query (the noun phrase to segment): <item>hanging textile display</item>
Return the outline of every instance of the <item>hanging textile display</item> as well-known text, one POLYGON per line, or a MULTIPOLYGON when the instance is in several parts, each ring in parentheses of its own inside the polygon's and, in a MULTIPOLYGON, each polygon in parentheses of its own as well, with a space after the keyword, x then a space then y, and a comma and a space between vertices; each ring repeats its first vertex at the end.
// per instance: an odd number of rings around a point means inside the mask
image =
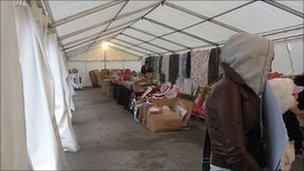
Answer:
POLYGON ((37 24, 34 19, 31 11, 28 6, 16 8, 15 13, 16 11, 17 32, 18 38, 23 80, 23 95, 26 124, 27 150, 34 171, 35 170, 62 170, 66 169, 66 164, 59 135, 58 127, 56 123, 55 110, 55 90, 52 74, 48 62, 45 46, 46 45, 43 38, 39 32, 37 24))
POLYGON ((210 50, 197 50, 199 51, 195 51, 191 52, 191 73, 192 85, 195 86, 207 86, 208 82, 208 69, 210 53, 210 50))
POLYGON ((169 61, 170 55, 165 55, 162 60, 162 64, 161 68, 162 74, 162 79, 165 81, 163 82, 168 82, 169 80, 169 61))
POLYGON ((153 58, 154 60, 153 61, 154 65, 151 67, 153 67, 154 79, 155 77, 158 81, 160 79, 157 78, 159 74, 158 71, 159 60, 159 56, 157 56, 153 58))
POLYGON ((158 62, 159 62, 157 70, 158 70, 158 76, 157 77, 161 84, 162 83, 165 81, 163 80, 162 79, 162 70, 161 72, 162 62, 163 56, 160 56, 158 62))
POLYGON ((179 61, 178 77, 178 80, 182 81, 186 78, 187 78, 186 68, 187 66, 187 61, 188 53, 182 53, 184 54, 180 54, 179 61))
POLYGON ((190 78, 191 76, 191 52, 188 52, 187 54, 186 71, 185 70, 186 74, 186 78, 190 78))
POLYGON ((208 69, 208 84, 210 84, 215 80, 216 80, 219 74, 220 57, 220 48, 215 48, 211 50, 210 55, 208 69))
POLYGON ((172 54, 171 56, 170 54, 169 63, 169 81, 175 84, 178 77, 179 69, 179 54, 172 54))

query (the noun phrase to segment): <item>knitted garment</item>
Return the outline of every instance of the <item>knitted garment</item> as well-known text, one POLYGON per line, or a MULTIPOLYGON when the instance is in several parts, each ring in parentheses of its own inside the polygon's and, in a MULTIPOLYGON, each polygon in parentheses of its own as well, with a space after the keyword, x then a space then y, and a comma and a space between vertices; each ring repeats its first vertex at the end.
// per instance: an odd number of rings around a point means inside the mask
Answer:
POLYGON ((178 77, 178 80, 183 81, 187 76, 186 72, 186 68, 188 53, 183 53, 185 54, 180 54, 179 61, 178 77))
POLYGON ((169 80, 169 59, 170 55, 165 55, 162 60, 162 64, 161 68, 162 74, 163 74, 165 75, 161 77, 164 77, 164 82, 168 82, 169 80))
POLYGON ((179 69, 179 55, 177 54, 172 54, 171 56, 170 54, 169 65, 169 81, 175 84, 178 77, 179 69))
POLYGON ((208 69, 208 82, 209 86, 214 80, 216 80, 219 75, 220 55, 220 48, 215 48, 211 50, 210 55, 208 69))
POLYGON ((191 52, 191 73, 192 85, 195 86, 199 85, 200 86, 207 86, 208 84, 208 68, 209 62, 210 50, 197 50, 199 51, 195 51, 191 52))
POLYGON ((186 78, 190 78, 191 76, 191 52, 188 52, 187 54, 186 71, 185 70, 186 74, 186 78))

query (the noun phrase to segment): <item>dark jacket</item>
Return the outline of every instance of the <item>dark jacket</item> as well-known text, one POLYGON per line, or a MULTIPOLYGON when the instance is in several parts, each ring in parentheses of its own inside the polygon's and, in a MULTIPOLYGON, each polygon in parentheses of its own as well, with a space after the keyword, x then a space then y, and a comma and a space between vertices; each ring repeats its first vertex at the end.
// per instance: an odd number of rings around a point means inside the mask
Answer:
POLYGON ((294 141, 295 152, 298 153, 300 152, 303 139, 303 135, 300 129, 299 124, 299 119, 298 121, 297 117, 296 113, 295 113, 290 110, 289 110, 283 114, 283 118, 288 134, 289 139, 290 141, 294 140, 295 142, 294 141))
POLYGON ((259 98, 253 90, 247 86, 239 74, 226 64, 222 64, 224 71, 224 76, 217 82, 213 86, 213 90, 207 100, 206 105, 208 113, 207 116, 207 124, 211 142, 211 163, 214 165, 235 170, 261 170, 261 167, 264 166, 263 151, 260 137, 259 114, 259 98))

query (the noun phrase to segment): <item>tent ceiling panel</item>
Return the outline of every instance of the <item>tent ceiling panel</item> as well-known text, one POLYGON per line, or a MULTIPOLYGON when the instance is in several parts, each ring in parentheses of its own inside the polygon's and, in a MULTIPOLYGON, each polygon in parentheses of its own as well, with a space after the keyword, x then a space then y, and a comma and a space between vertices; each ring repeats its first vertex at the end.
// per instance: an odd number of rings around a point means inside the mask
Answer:
POLYGON ((233 34, 237 32, 235 32, 210 22, 205 22, 203 23, 185 30, 186 32, 191 33, 200 37, 201 37, 205 38, 214 42, 218 42, 221 41, 226 40, 233 34))
POLYGON ((144 30, 155 35, 160 36, 166 34, 170 32, 172 32, 172 30, 166 28, 158 25, 156 24, 154 24, 145 20, 141 20, 137 22, 133 25, 131 26, 133 27, 144 30))
POLYGON ((88 31, 86 32, 84 32, 80 34, 70 37, 61 41, 65 44, 69 42, 74 41, 78 39, 83 39, 87 37, 95 34, 102 31, 105 27, 104 25, 103 27, 99 27, 88 31))
POLYGON ((141 16, 148 12, 148 10, 146 10, 141 12, 140 12, 136 14, 130 16, 120 20, 116 20, 113 22, 112 23, 109 28, 109 29, 119 25, 125 23, 129 22, 133 20, 139 19, 140 17, 141 16))
POLYGON ((180 33, 173 33, 175 34, 171 34, 164 37, 165 38, 170 40, 176 42, 187 45, 187 46, 194 47, 202 45, 207 45, 208 43, 195 39, 180 33))
POLYGON ((258 1, 249 5, 227 14, 216 19, 223 22, 228 24, 233 25, 251 33, 255 33, 268 31, 282 27, 286 27, 294 25, 303 23, 303 19, 287 12, 279 9, 266 3, 258 1))
POLYGON ((213 1, 215 0, 209 1, 205 1, 170 1, 169 2, 183 7, 204 15, 210 17, 217 15, 223 12, 233 8, 240 5, 247 3, 249 1, 213 1))
POLYGON ((118 46, 122 47, 123 50, 127 50, 127 49, 138 52, 139 53, 146 54, 144 55, 148 54, 152 53, 141 48, 135 47, 131 47, 131 45, 117 40, 115 39, 111 39, 110 42, 111 42, 118 46))
POLYGON ((273 35, 267 36, 266 37, 267 39, 271 39, 271 40, 275 39, 288 37, 291 36, 300 35, 304 35, 304 30, 302 29, 298 29, 300 30, 296 30, 283 33, 273 35))
POLYGON ((161 53, 166 52, 164 49, 161 49, 151 45, 147 44, 142 44, 140 45, 139 46, 139 47, 143 47, 150 50, 161 53))
POLYGON ((166 23, 166 24, 179 29, 194 23, 195 23, 202 20, 198 18, 180 11, 167 6, 160 6, 160 7, 156 9, 146 17, 157 21, 162 23, 166 23))
POLYGON ((90 25, 96 24, 96 23, 110 19, 114 17, 114 16, 117 12, 123 5, 124 4, 120 4, 104 10, 102 10, 100 11, 84 17, 78 19, 67 23, 59 26, 58 25, 57 29, 59 36, 61 36, 70 32, 76 31, 84 28, 90 25))
POLYGON ((304 11, 304 2, 302 1, 290 1, 286 0, 284 1, 277 1, 280 3, 293 9, 303 13, 304 11))
POLYGON ((53 15, 56 21, 65 17, 68 16, 84 11, 97 6, 100 5, 108 3, 109 1, 69 1, 49 1, 52 12, 53 15))
POLYGON ((124 14, 129 12, 138 10, 142 8, 144 8, 153 4, 155 4, 158 2, 156 1, 139 1, 135 0, 137 1, 129 1, 125 8, 121 11, 121 14, 124 14))
POLYGON ((176 45, 160 39, 157 39, 150 42, 150 43, 163 47, 168 49, 175 50, 181 49, 184 47, 178 46, 176 45))
POLYGON ((116 47, 122 50, 123 51, 124 51, 134 54, 138 56, 143 56, 146 54, 140 53, 138 52, 130 49, 126 49, 118 45, 114 44, 112 45, 110 45, 116 47))
POLYGON ((126 29, 128 30, 124 31, 124 34, 130 35, 131 36, 140 38, 145 41, 148 41, 154 38, 154 37, 140 32, 132 29, 126 29))
POLYGON ((142 43, 142 41, 136 40, 132 38, 128 37, 124 35, 121 35, 121 34, 115 37, 129 42, 134 44, 138 44, 142 43))

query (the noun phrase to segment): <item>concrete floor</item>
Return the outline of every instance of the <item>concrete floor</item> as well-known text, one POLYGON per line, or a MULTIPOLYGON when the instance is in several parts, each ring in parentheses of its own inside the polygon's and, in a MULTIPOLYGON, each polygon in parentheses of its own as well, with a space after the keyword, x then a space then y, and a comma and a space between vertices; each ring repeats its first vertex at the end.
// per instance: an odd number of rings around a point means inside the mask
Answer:
POLYGON ((153 133, 146 129, 144 125, 135 123, 132 119, 131 114, 120 106, 111 98, 107 98, 102 94, 98 88, 92 88, 79 91, 75 95, 74 100, 77 110, 75 116, 74 126, 78 142, 81 149, 76 153, 67 153, 66 156, 69 168, 73 170, 201 170, 201 165, 200 163, 203 145, 204 126, 202 120, 191 119, 189 128, 181 131, 168 132, 164 133, 153 133))
MULTIPOLYGON (((200 162, 202 153, 203 143, 203 137, 205 128, 203 122, 197 119, 191 119, 189 123, 189 128, 181 131, 161 133, 153 133, 146 129, 144 125, 135 123, 132 119, 131 113, 127 111, 121 106, 117 105, 113 99, 105 97, 98 88, 88 88, 77 92, 74 99, 77 110, 75 113, 74 127, 79 145, 81 149, 76 153, 66 153, 69 169, 74 170, 201 170, 201 166, 200 162)), ((291 170, 304 170, 304 162, 303 157, 297 157, 293 165, 291 170)))

